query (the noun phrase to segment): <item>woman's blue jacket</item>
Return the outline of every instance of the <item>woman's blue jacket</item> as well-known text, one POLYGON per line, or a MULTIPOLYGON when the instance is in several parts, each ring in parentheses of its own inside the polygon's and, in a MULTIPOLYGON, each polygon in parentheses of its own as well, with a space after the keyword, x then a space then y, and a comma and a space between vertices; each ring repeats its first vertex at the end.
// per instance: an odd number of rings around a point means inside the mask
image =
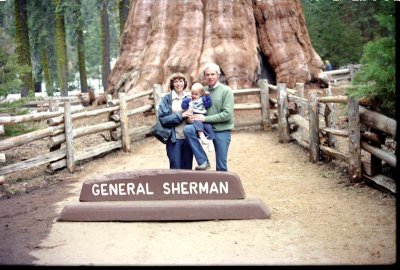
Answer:
POLYGON ((164 127, 170 127, 172 130, 171 142, 176 142, 176 137, 175 126, 176 126, 180 124, 185 120, 182 118, 182 113, 173 113, 172 110, 172 94, 170 93, 166 95, 161 99, 157 112, 157 115, 160 122, 164 127))

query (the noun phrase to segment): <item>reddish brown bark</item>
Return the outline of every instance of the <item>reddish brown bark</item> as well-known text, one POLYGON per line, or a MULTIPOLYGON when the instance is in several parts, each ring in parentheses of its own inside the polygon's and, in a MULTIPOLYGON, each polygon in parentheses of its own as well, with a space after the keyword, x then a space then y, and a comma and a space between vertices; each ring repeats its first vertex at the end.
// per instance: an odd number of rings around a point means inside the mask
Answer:
MULTIPOLYGON (((278 1, 258 0, 191 0, 187 1, 179 0, 137 0, 132 4, 121 40, 121 54, 111 73, 106 94, 110 93, 115 96, 120 90, 129 94, 149 89, 156 83, 161 84, 167 92, 168 77, 174 72, 181 72, 187 75, 190 85, 194 82, 204 83, 202 68, 206 62, 214 62, 220 65, 222 72, 222 80, 234 89, 255 87, 258 80, 266 75, 278 82, 287 83, 288 87, 294 87, 296 82, 307 83, 314 79, 323 79, 322 74, 323 62, 313 48, 306 27, 301 5, 298 0, 282 0, 278 1)), ((98 98, 97 103, 104 103, 105 96, 98 98)))

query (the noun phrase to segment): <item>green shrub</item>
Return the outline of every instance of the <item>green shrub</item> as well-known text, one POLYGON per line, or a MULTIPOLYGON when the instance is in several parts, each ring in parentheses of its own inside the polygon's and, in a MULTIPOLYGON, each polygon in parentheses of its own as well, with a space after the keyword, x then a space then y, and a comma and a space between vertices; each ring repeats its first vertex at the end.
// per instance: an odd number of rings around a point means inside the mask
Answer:
POLYGON ((6 138, 7 137, 11 137, 16 136, 34 131, 38 129, 38 124, 30 122, 31 123, 23 123, 12 125, 6 125, 4 129, 6 138))
MULTIPOLYGON (((9 115, 11 116, 20 115, 24 115, 29 113, 29 109, 25 108, 21 108, 27 101, 32 100, 34 99, 31 98, 23 98, 19 100, 11 102, 6 102, 0 103, 0 113, 4 113, 9 115)), ((27 133, 38 129, 39 128, 39 124, 34 122, 30 122, 26 123, 23 123, 11 125, 5 125, 4 128, 5 135, 6 137, 10 137, 19 135, 27 133)))
POLYGON ((30 68, 27 66, 20 66, 17 64, 16 55, 7 56, 1 49, 0 51, 0 98, 4 98, 10 93, 19 93, 21 88, 23 84, 21 80, 20 81, 20 76, 30 72, 30 68))
POLYGON ((374 41, 367 43, 364 47, 363 55, 361 60, 362 68, 356 74, 353 84, 356 87, 347 89, 345 93, 358 98, 366 98, 374 101, 377 106, 376 110, 390 117, 395 117, 395 102, 396 98, 395 87, 396 78, 395 45, 395 38, 394 17, 389 15, 376 16, 380 24, 388 29, 388 36, 379 38, 374 41))

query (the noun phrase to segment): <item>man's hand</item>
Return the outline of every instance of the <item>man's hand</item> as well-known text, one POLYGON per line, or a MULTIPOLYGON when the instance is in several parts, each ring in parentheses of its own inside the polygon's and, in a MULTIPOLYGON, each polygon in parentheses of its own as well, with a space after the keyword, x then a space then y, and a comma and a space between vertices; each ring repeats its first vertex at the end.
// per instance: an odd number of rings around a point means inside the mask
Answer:
POLYGON ((188 121, 189 123, 193 123, 193 121, 197 120, 203 122, 205 122, 205 116, 201 114, 194 114, 188 117, 188 121))

